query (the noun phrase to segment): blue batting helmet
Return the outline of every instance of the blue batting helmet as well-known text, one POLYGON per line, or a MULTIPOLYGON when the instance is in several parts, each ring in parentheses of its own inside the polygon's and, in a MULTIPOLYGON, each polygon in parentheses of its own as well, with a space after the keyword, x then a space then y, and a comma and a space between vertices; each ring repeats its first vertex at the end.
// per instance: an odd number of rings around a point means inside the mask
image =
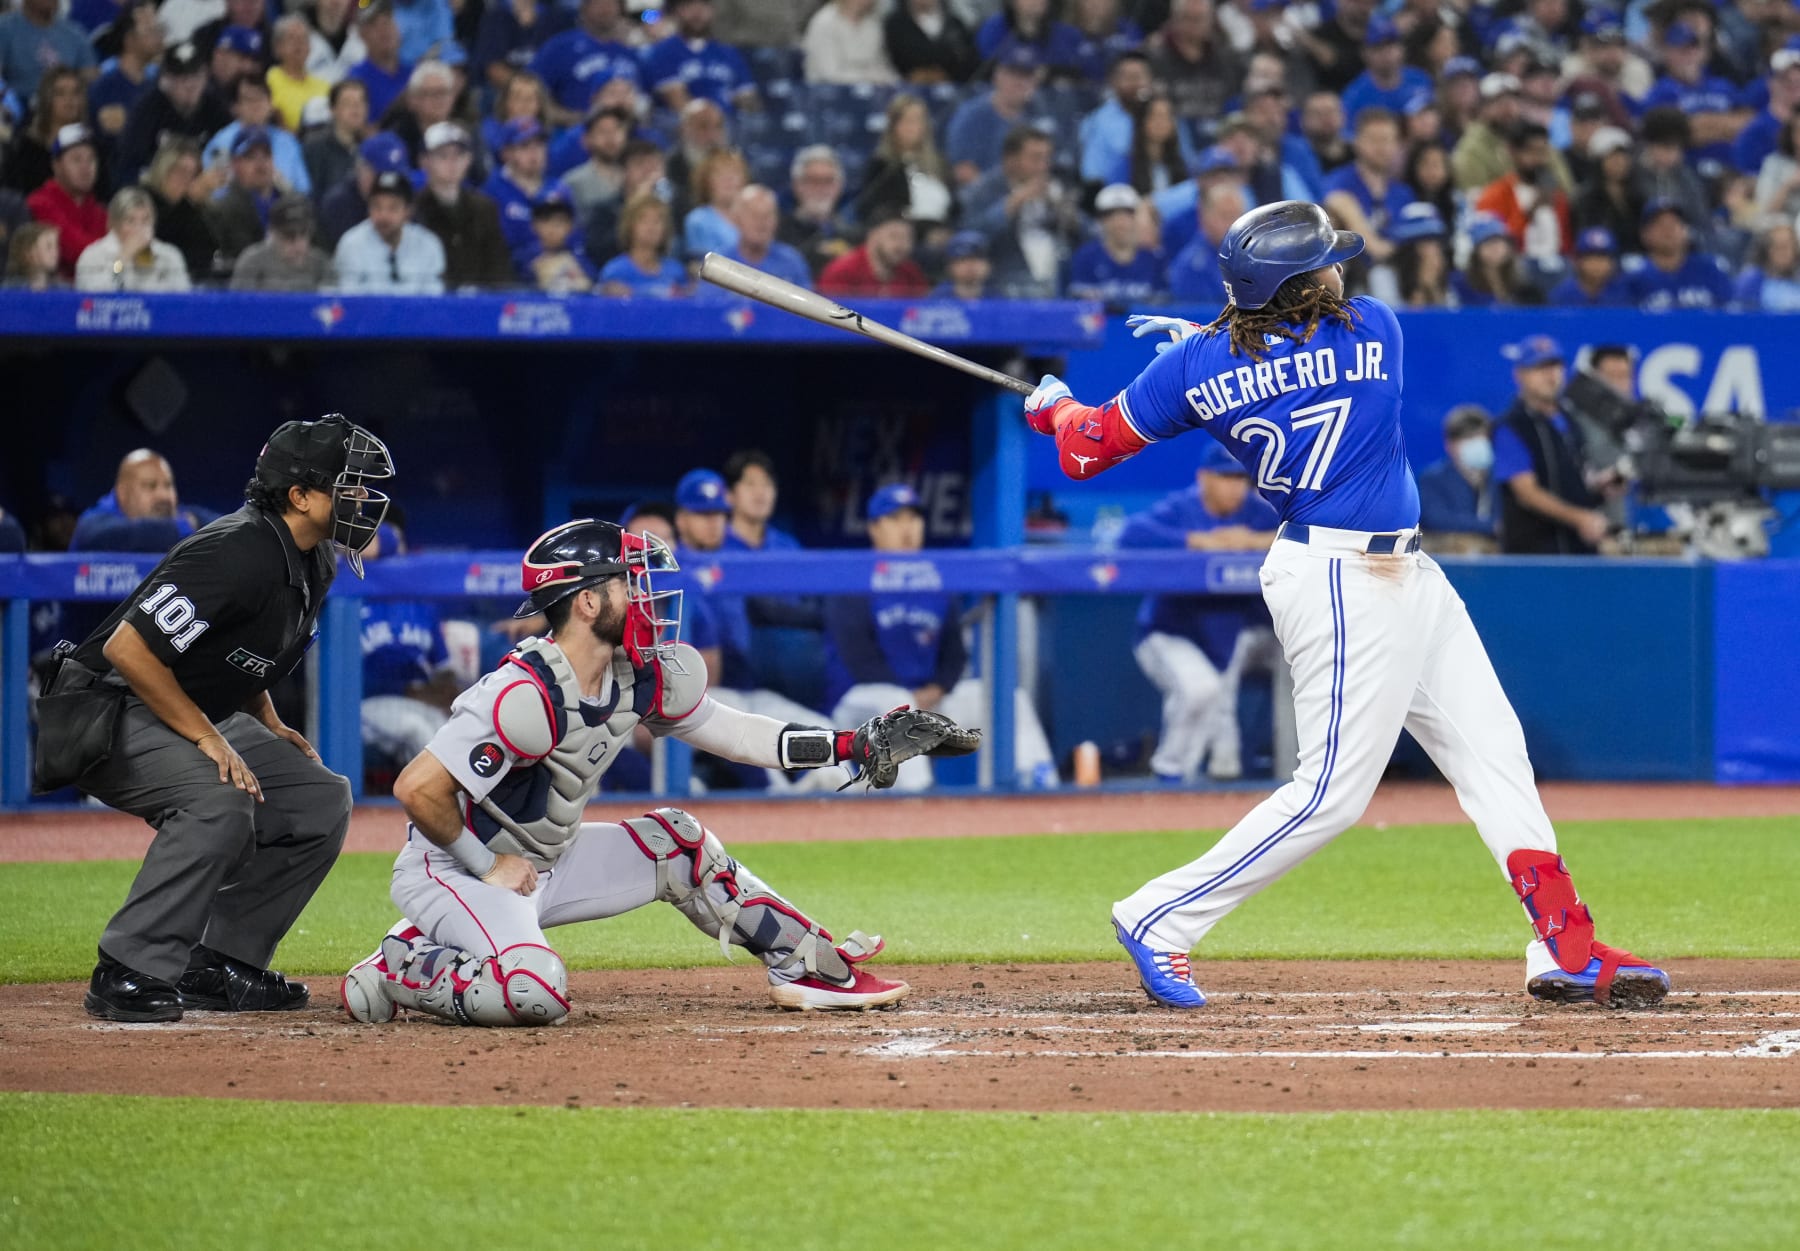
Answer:
POLYGON ((1366 241, 1358 234, 1335 230, 1324 210, 1315 204, 1292 200, 1264 205, 1243 215, 1232 225, 1219 249, 1220 268, 1229 297, 1241 309, 1259 309, 1266 305, 1284 281, 1291 277, 1347 260, 1362 252, 1366 241))

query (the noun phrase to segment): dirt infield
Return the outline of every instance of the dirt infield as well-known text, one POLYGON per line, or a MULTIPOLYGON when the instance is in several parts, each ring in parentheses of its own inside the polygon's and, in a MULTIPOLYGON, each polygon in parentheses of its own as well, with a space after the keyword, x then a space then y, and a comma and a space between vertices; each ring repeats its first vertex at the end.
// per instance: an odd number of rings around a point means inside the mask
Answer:
MULTIPOLYGON (((778 841, 801 841, 1228 828, 1267 792, 1251 786, 1201 792, 1064 790, 1049 794, 979 797, 872 797, 865 799, 740 800, 697 798, 685 804, 731 845, 778 841)), ((1630 784, 1546 783, 1540 791, 1553 820, 1691 819, 1719 816, 1800 815, 1800 786, 1726 787, 1691 784, 1630 784)), ((149 828, 134 818, 104 808, 0 816, 0 862, 141 858, 150 838, 149 828)), ((1381 786, 1363 821, 1374 826, 1466 822, 1451 790, 1440 783, 1392 783, 1381 786)), ((404 839, 404 815, 390 804, 359 807, 346 845, 349 851, 398 850, 404 839)), ((614 820, 642 809, 603 799, 590 809, 590 820, 614 820)))
POLYGON ((382 1027, 352 1025, 335 1008, 335 984, 314 984, 315 1006, 289 1015, 192 1014, 177 1025, 111 1026, 84 1016, 79 985, 0 986, 0 1089, 406 1103, 918 1109, 1320 1111, 1337 1109, 1800 1106, 1800 961, 1688 961, 1671 966, 1678 990, 1657 1012, 1538 1006, 1521 994, 1522 962, 1381 962, 1205 962, 1199 969, 1212 1001, 1202 1012, 1176 1013, 1147 1004, 1122 963, 1055 966, 942 966, 892 970, 914 982, 915 994, 895 1010, 866 1014, 784 1014, 768 1005, 757 966, 576 975, 572 1018, 553 1028, 512 1031, 463 1030, 413 1016, 382 1027))

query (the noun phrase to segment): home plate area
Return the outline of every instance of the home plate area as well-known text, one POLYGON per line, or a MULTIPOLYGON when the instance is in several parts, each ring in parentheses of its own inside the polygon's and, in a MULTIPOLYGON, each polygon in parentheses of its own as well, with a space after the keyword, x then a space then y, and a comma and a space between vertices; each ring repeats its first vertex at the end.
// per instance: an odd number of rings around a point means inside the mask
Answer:
POLYGON ((1211 1001, 1201 1011, 1173 1012, 1146 1001, 1125 964, 884 966, 916 987, 898 1008, 865 1014, 787 1014, 769 1006, 756 967, 580 973, 573 980, 572 1017, 552 1029, 464 1030, 411 1016, 384 1027, 356 1026, 340 1014, 328 979, 314 980, 314 1006, 298 1013, 245 1016, 193 1013, 174 1026, 111 1026, 85 1017, 78 985, 0 987, 0 1088, 352 1101, 618 1106, 850 1107, 926 1109, 1316 1111, 1345 1109, 1687 1106, 1800 1107, 1800 961, 1670 961, 1676 991, 1654 1012, 1536 1004, 1522 992, 1522 961, 1199 962, 1195 970, 1211 1001))

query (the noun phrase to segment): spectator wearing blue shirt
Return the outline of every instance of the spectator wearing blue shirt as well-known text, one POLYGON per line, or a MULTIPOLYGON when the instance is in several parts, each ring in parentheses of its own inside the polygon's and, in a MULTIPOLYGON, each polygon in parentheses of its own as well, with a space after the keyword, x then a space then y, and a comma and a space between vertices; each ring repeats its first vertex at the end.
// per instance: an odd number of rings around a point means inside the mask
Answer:
MULTIPOLYGON (((768 187, 752 184, 739 191, 731 207, 730 220, 736 234, 736 242, 719 250, 723 256, 805 289, 812 289, 812 276, 804 258, 796 249, 775 239, 779 224, 779 208, 775 194, 768 187)), ((710 300, 735 298, 715 284, 705 283, 698 288, 710 300)))
POLYGON ((1400 211, 1416 198, 1409 187, 1397 177, 1402 153, 1399 118, 1383 108, 1366 108, 1354 122, 1353 161, 1325 176, 1323 205, 1340 228, 1360 234, 1366 239, 1366 253, 1371 264, 1385 263, 1392 255, 1393 245, 1385 233, 1400 211))
POLYGON ((1800 251, 1796 245, 1796 225, 1786 219, 1778 218, 1770 221, 1764 226, 1757 240, 1752 264, 1739 276, 1736 291, 1736 305, 1745 310, 1782 313, 1800 312, 1800 251))
POLYGON ((522 257, 521 267, 538 290, 557 296, 588 293, 593 287, 599 275, 585 254, 575 224, 574 208, 566 190, 554 189, 541 196, 531 207, 534 242, 522 257))
POLYGON ((1291 101, 1284 83, 1277 79, 1247 86, 1243 100, 1243 119, 1256 137, 1299 182, 1303 195, 1293 197, 1316 201, 1323 193, 1324 175, 1317 155, 1304 136, 1290 129, 1291 101))
POLYGON ((707 98, 724 108, 760 108, 760 100, 747 64, 737 49, 710 39, 714 16, 712 0, 674 0, 667 12, 676 25, 677 33, 649 47, 643 57, 643 78, 651 90, 671 109, 679 113, 691 98, 707 98))
POLYGON ((1641 112, 1660 107, 1677 107, 1690 118, 1694 144, 1690 157, 1704 176, 1713 177, 1732 163, 1732 144, 1750 118, 1740 89, 1730 80, 1705 73, 1709 52, 1694 27, 1683 21, 1670 24, 1662 34, 1662 56, 1665 73, 1638 104, 1641 112))
MULTIPOLYGON (((362 664, 361 738, 373 764, 399 769, 419 754, 448 720, 448 711, 463 684, 452 670, 440 613, 432 601, 365 599, 361 606, 360 636, 362 664)), ((403 539, 393 525, 383 524, 362 554, 364 562, 406 554, 403 539)))
POLYGON ((1103 188, 1096 197, 1094 207, 1098 228, 1097 235, 1082 245, 1071 258, 1068 288, 1070 298, 1097 300, 1116 310, 1161 301, 1166 293, 1163 257, 1140 243, 1140 197, 1129 184, 1116 183, 1103 188))
POLYGON ((987 237, 978 231, 964 230, 953 235, 944 248, 946 280, 931 291, 934 298, 976 301, 993 298, 990 282, 992 267, 989 259, 987 237))
POLYGON ((994 67, 991 89, 965 100, 951 117, 946 130, 945 152, 958 187, 966 186, 999 165, 1006 136, 1020 124, 1039 124, 1046 114, 1037 93, 1043 74, 1043 61, 1036 51, 1026 46, 1010 46, 994 67))
POLYGON ((1611 524, 1585 481, 1578 427, 1563 410, 1562 395, 1566 376, 1564 351, 1554 338, 1539 334, 1502 348, 1502 355, 1512 363, 1517 399, 1497 423, 1493 435, 1492 481, 1500 493, 1502 550, 1508 554, 1592 555, 1611 524))
POLYGON ((1241 187, 1231 183, 1222 183, 1209 188, 1203 195, 1199 212, 1199 231, 1168 266, 1167 287, 1171 298, 1177 303, 1206 305, 1210 308, 1224 305, 1229 299, 1219 264, 1219 248, 1232 223, 1249 209, 1248 202, 1241 187))
POLYGON ((210 167, 231 156, 239 134, 254 129, 266 134, 279 185, 284 189, 311 196, 313 188, 301 145, 295 135, 274 123, 271 92, 265 79, 251 73, 238 79, 233 89, 231 107, 233 121, 217 132, 203 150, 203 163, 210 167))
MULTIPOLYGON (((1223 781, 1242 776, 1241 745, 1236 710, 1240 677, 1249 666, 1268 667, 1277 657, 1268 613, 1258 596, 1151 595, 1141 602, 1133 654, 1144 673, 1163 696, 1161 730, 1150 765, 1158 780, 1175 785, 1196 780, 1204 761, 1208 775, 1223 781)), ((1202 551, 1266 551, 1273 541, 1278 515, 1251 490, 1245 469, 1221 445, 1206 440, 1194 486, 1172 494, 1127 521, 1119 540, 1121 548, 1202 551)))
POLYGON ((504 89, 515 71, 530 67, 536 55, 549 41, 571 28, 576 16, 556 0, 525 0, 521 4, 507 0, 503 3, 487 4, 483 10, 470 57, 474 80, 485 84, 496 92, 504 89))
POLYGON ((735 149, 722 147, 709 153, 694 170, 692 190, 695 205, 683 220, 682 250, 688 260, 697 261, 710 251, 725 251, 738 245, 738 229, 731 217, 731 209, 749 180, 748 167, 742 155, 735 149))
POLYGON ((90 77, 97 61, 87 33, 74 23, 58 18, 58 0, 21 0, 17 10, 0 17, 0 79, 22 98, 35 97, 41 75, 46 69, 61 66, 81 71, 84 79, 90 77))
MULTIPOLYGON (((831 724, 857 724, 901 704, 935 710, 967 726, 979 727, 988 722, 986 692, 980 679, 962 676, 969 657, 963 640, 960 605, 951 595, 922 586, 884 586, 878 571, 867 596, 833 596, 826 602, 825 619, 829 689, 835 704, 831 724)), ((922 501, 912 486, 895 482, 872 493, 867 507, 868 535, 874 550, 908 565, 930 566, 917 556, 924 548, 925 524, 922 501)), ((1023 690, 1014 688, 1015 719, 1014 777, 1021 787, 1052 788, 1058 783, 1051 751, 1034 707, 1023 690)), ((917 791, 931 787, 933 779, 929 759, 920 756, 901 765, 896 790, 917 791)))
POLYGON ((1117 59, 1109 76, 1109 95, 1103 103, 1083 118, 1079 128, 1081 154, 1080 171, 1082 179, 1089 183, 1109 183, 1127 179, 1134 136, 1139 118, 1152 92, 1153 83, 1147 58, 1137 52, 1128 52, 1117 59))
POLYGON ((17 517, 0 508, 0 554, 15 555, 23 554, 27 547, 27 536, 17 517))
POLYGON ((1603 227, 1592 227, 1581 232, 1576 239, 1571 273, 1551 290, 1547 301, 1552 305, 1574 307, 1628 306, 1634 301, 1619 267, 1617 242, 1610 231, 1603 227))
POLYGON ((1364 109, 1379 108, 1400 116, 1409 114, 1415 105, 1431 101, 1436 88, 1430 75, 1405 63, 1405 53, 1400 30, 1387 15, 1376 13, 1369 18, 1363 42, 1364 71, 1343 90, 1343 108, 1352 125, 1364 109))
POLYGON ((599 90, 614 78, 624 77, 640 88, 643 76, 637 51, 626 42, 630 29, 623 19, 620 0, 582 0, 577 25, 544 43, 532 63, 532 69, 542 78, 551 93, 551 119, 558 127, 582 121, 599 90))
POLYGON ((131 110, 153 86, 157 72, 156 63, 165 48, 162 31, 153 0, 133 0, 129 6, 119 12, 117 23, 119 52, 99 66, 99 77, 89 89, 88 101, 96 130, 109 146, 122 133, 131 110))
POLYGON ((70 541, 71 551, 162 553, 218 517, 216 512, 180 504, 172 468, 165 458, 148 448, 139 448, 126 455, 119 463, 113 489, 79 517, 70 541))
POLYGON ((976 35, 977 52, 985 60, 991 60, 1013 47, 1027 47, 1033 50, 1052 74, 1067 75, 1078 73, 1083 40, 1079 31, 1051 17, 1049 0, 1002 0, 1002 11, 991 17, 978 28, 976 35))
POLYGON ((524 259, 536 242, 531 226, 531 207, 546 194, 563 189, 558 181, 546 178, 547 148, 545 131, 535 121, 510 122, 501 133, 500 166, 481 188, 500 208, 502 231, 516 264, 522 267, 524 259))
POLYGON ((1757 175, 1767 157, 1776 151, 1781 136, 1800 107, 1800 48, 1783 47, 1771 55, 1769 72, 1764 79, 1768 95, 1766 106, 1759 110, 1737 135, 1732 148, 1732 164, 1741 172, 1757 175))
POLYGON ((368 91, 370 119, 380 125, 389 108, 399 99, 408 83, 414 66, 400 57, 401 32, 393 13, 392 0, 373 0, 358 12, 358 30, 366 50, 365 59, 348 70, 349 76, 363 82, 368 91))
POLYGON ((1643 311, 1662 312, 1673 310, 1725 309, 1733 299, 1731 279, 1716 257, 1693 251, 1689 226, 1678 204, 1668 199, 1652 199, 1645 207, 1640 232, 1644 254, 1627 260, 1624 277, 1630 301, 1643 311))
POLYGON ((1493 479, 1494 453, 1490 415, 1478 405, 1464 404, 1451 409, 1443 423, 1444 458, 1419 472, 1420 528, 1427 545, 1437 554, 1484 554, 1498 551, 1498 517, 1493 479))
POLYGON ((1074 50, 1074 66, 1080 77, 1091 84, 1103 82, 1120 57, 1138 50, 1144 39, 1143 31, 1135 21, 1121 15, 1122 0, 1076 0, 1069 11, 1070 23, 1080 39, 1074 50))
POLYGON ((415 65, 427 59, 450 61, 463 51, 458 47, 454 55, 449 51, 454 43, 454 14, 449 0, 392 0, 394 17, 400 36, 398 54, 402 62, 415 65))
POLYGON ((667 298, 683 293, 687 280, 686 269, 668 255, 672 234, 672 220, 668 205, 653 194, 642 193, 626 203, 621 212, 618 228, 618 241, 621 251, 602 267, 600 272, 601 294, 606 296, 667 298))
POLYGON ((1239 188, 1248 204, 1252 196, 1242 163, 1232 149, 1220 144, 1215 144, 1202 151, 1192 169, 1192 177, 1152 197, 1152 203, 1163 223, 1161 245, 1164 256, 1175 257, 1182 252, 1198 230, 1198 209, 1207 191, 1216 185, 1229 184, 1239 188))

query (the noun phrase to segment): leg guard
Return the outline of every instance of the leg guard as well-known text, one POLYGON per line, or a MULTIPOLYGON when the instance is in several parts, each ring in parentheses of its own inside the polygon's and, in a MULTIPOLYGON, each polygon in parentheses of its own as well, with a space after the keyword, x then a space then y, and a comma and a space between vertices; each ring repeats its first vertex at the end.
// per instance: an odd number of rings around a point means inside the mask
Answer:
POLYGON ((1537 936, 1563 973, 1592 978, 1591 999, 1603 1005, 1608 1005, 1615 979, 1621 968, 1639 968, 1654 971, 1663 991, 1667 990, 1667 977, 1633 954, 1597 941, 1591 912, 1580 900, 1562 858, 1554 853, 1520 848, 1508 857, 1507 870, 1537 936))
POLYGON ((378 964, 360 964, 346 980, 345 1004, 357 1019, 376 1019, 358 1014, 357 1003, 377 991, 393 1006, 411 1008, 457 1024, 482 1026, 549 1025, 568 1014, 567 972, 557 953, 538 944, 517 944, 490 958, 428 943, 422 935, 409 939, 392 934, 383 941, 378 964), (379 983, 370 973, 379 967, 379 983))
POLYGON ((776 980, 788 981, 811 975, 844 986, 855 980, 852 966, 880 952, 881 941, 856 931, 839 947, 830 935, 728 855, 715 835, 703 828, 694 816, 676 808, 663 808, 623 822, 642 851, 657 864, 657 897, 674 905, 700 929, 719 940, 722 952, 729 958, 729 945, 736 942, 763 960, 776 980))

